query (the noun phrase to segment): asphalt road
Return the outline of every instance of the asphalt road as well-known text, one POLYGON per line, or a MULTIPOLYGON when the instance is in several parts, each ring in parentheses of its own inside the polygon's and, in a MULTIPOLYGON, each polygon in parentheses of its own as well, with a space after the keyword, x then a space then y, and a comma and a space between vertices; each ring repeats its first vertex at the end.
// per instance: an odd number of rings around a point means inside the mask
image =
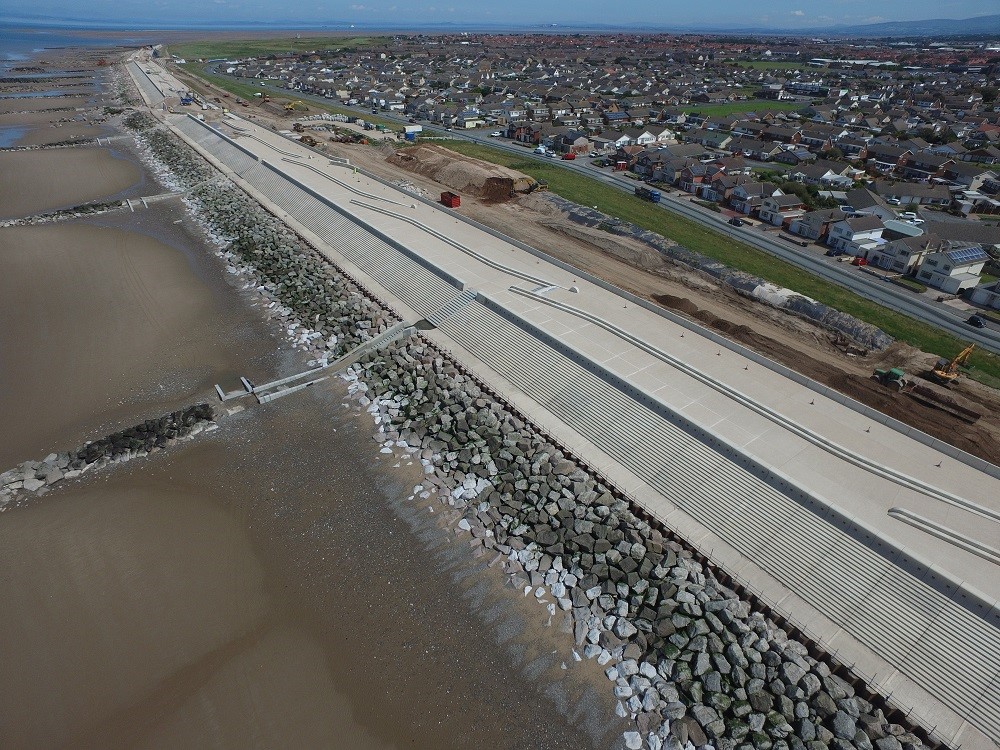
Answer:
MULTIPOLYGON (((692 204, 687 194, 678 195, 664 193, 659 207, 698 222, 727 236, 753 246, 890 309, 935 326, 992 352, 1000 353, 1000 330, 994 327, 976 329, 964 322, 970 314, 940 303, 927 301, 875 274, 863 272, 859 268, 821 256, 810 250, 770 237, 757 228, 730 226, 725 216, 692 204)), ((554 163, 629 193, 634 191, 638 181, 594 167, 588 159, 564 160, 535 154, 529 149, 505 139, 491 137, 483 131, 472 132, 448 129, 420 121, 425 131, 485 144, 543 162, 554 163)), ((327 104, 335 103, 339 107, 357 112, 359 118, 371 113, 371 109, 363 106, 350 107, 337 102, 301 92, 294 92, 296 98, 327 104)), ((376 117, 406 125, 409 119, 380 111, 376 117)), ((289 90, 266 84, 260 88, 288 96, 289 90)))

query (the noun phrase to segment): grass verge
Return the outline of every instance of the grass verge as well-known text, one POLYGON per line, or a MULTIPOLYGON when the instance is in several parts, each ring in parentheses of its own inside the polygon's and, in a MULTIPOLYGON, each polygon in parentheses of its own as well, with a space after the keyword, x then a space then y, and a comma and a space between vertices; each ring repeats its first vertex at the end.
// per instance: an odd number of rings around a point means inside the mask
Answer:
MULTIPOLYGON (((697 222, 658 208, 647 202, 626 193, 610 189, 598 181, 552 164, 467 141, 443 139, 435 142, 459 153, 511 168, 547 182, 549 190, 577 204, 596 207, 602 212, 661 234, 690 249, 719 261, 733 268, 758 276, 835 308, 880 328, 893 337, 925 351, 948 357, 957 355, 966 345, 961 339, 932 326, 891 310, 748 245, 737 242, 697 222)), ((970 377, 977 379, 978 373, 1000 380, 1000 357, 977 349, 970 361, 970 377)))

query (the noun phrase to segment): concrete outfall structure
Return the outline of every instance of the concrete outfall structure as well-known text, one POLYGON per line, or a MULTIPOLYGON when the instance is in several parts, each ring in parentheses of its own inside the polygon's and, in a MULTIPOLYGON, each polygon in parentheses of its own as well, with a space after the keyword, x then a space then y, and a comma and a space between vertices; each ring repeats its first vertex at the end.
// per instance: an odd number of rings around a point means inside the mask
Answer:
MULTIPOLYGON (((858 698, 833 675, 826 660, 813 658, 801 643, 792 647, 781 629, 773 629, 759 613, 754 617, 745 601, 737 607, 740 614, 747 605, 747 618, 765 623, 758 627, 738 618, 725 622, 734 613, 724 606, 717 610, 708 607, 712 601, 736 599, 737 589, 769 607, 773 615, 799 622, 814 615, 821 631, 806 632, 810 639, 833 651, 839 646, 838 662, 870 657, 878 673, 866 673, 859 663, 854 665, 854 675, 865 676, 875 690, 902 696, 907 708, 917 703, 913 716, 930 729, 936 724, 935 739, 969 747, 993 747, 989 732, 998 712, 987 689, 996 683, 998 638, 992 577, 976 560, 908 529, 901 530, 873 516, 863 517, 853 503, 870 498, 874 487, 893 487, 890 502, 927 503, 936 514, 949 497, 970 501, 963 510, 986 520, 968 524, 971 533, 987 533, 995 509, 989 506, 989 488, 996 485, 986 473, 979 477, 972 461, 952 453, 955 475, 939 479, 922 468, 909 488, 900 483, 907 473, 873 474, 870 467, 859 467, 856 480, 816 470, 824 450, 792 446, 790 437, 757 422, 755 438, 746 439, 747 420, 739 412, 702 428, 710 399, 702 387, 686 407, 671 407, 670 401, 683 389, 663 386, 665 376, 642 362, 643 342, 627 342, 631 348, 621 349, 619 341, 628 341, 614 330, 624 330, 636 312, 645 322, 658 320, 661 326, 682 324, 649 310, 625 295, 627 314, 603 311, 604 334, 591 325, 579 327, 579 312, 565 309, 596 301, 607 289, 574 269, 549 263, 540 252, 520 257, 511 249, 485 248, 492 240, 484 232, 475 243, 468 240, 469 226, 451 218, 443 230, 430 226, 438 219, 421 209, 420 219, 397 219, 409 228, 409 242, 402 242, 400 230, 385 210, 372 210, 371 198, 400 203, 386 184, 355 174, 357 184, 335 201, 322 194, 344 189, 313 168, 292 158, 281 165, 265 164, 253 155, 258 141, 262 152, 299 148, 261 130, 249 150, 183 117, 172 122, 208 158, 328 256, 369 291, 375 290, 397 317, 437 319, 438 329, 425 332, 417 343, 394 344, 376 358, 365 361, 365 387, 386 396, 375 405, 390 410, 378 416, 380 425, 392 425, 402 442, 416 450, 402 431, 415 415, 407 410, 418 392, 435 395, 427 374, 410 372, 411 366, 427 357, 431 346, 433 369, 445 368, 445 349, 474 369, 477 377, 504 391, 506 398, 484 396, 482 386, 465 373, 452 376, 448 368, 439 370, 443 381, 453 377, 456 387, 441 385, 442 398, 431 398, 456 416, 474 406, 476 415, 465 413, 465 422, 474 421, 462 442, 454 432, 444 431, 457 442, 423 445, 424 435, 416 438, 429 468, 440 455, 449 464, 443 476, 461 473, 461 482, 451 487, 455 501, 482 497, 471 516, 460 522, 478 539, 494 539, 510 548, 506 558, 523 569, 514 574, 534 573, 547 564, 546 577, 560 555, 560 567, 578 580, 594 575, 594 585, 582 590, 586 601, 569 598, 569 610, 587 609, 585 642, 602 650, 589 653, 609 664, 617 658, 623 665, 632 660, 639 672, 616 676, 616 691, 624 702, 622 710, 637 717, 659 710, 660 724, 647 716, 637 735, 624 738, 629 745, 644 741, 651 747, 682 741, 674 729, 695 745, 732 743, 732 747, 811 747, 808 743, 887 750, 919 744, 906 731, 888 724, 866 698, 858 698), (464 465, 483 467, 479 428, 495 429, 487 411, 499 419, 506 406, 492 406, 505 403, 528 414, 567 447, 557 446, 552 438, 543 438, 539 447, 532 440, 540 434, 523 417, 506 424, 516 430, 492 435, 503 445, 511 434, 522 460, 501 458, 522 468, 503 475, 490 446, 489 457, 498 474, 483 476, 464 465), (671 528, 740 584, 725 586, 682 560, 691 559, 688 545, 665 543, 660 528, 671 528), (941 565, 949 554, 977 566, 973 583, 955 585, 941 565), (585 472, 570 480, 577 468, 533 465, 540 452, 556 456, 558 461, 586 460, 602 477, 585 472), (801 481, 825 476, 824 484, 836 486, 846 499, 824 507, 829 487, 817 497, 800 488, 801 481), (662 709, 655 701, 666 697, 649 670, 659 670, 662 662, 672 660, 667 677, 656 671, 664 685, 673 685, 679 700, 666 701, 662 709), (758 509, 783 527, 737 524, 756 518, 755 502, 768 501, 758 509), (614 514, 603 536, 577 530, 577 520, 598 525, 614 514), (572 293, 567 284, 548 284, 529 289, 522 286, 575 273, 572 293), (803 534, 797 541, 813 545, 786 549, 780 542, 784 532, 803 534), (698 487, 697 476, 703 484, 714 470, 727 479, 728 486, 698 487), (743 732, 739 719, 747 718, 747 732, 738 739, 727 734, 730 720, 743 732), (736 512, 732 523, 713 520, 712 514, 722 509, 736 512), (751 697, 768 691, 769 707, 757 709, 751 697), (522 541, 502 542, 495 526, 506 517, 505 535, 522 541), (586 351, 587 344, 603 348, 606 354, 595 362, 586 351), (622 423, 600 422, 608 408, 617 411, 622 423), (886 611, 897 608, 908 613, 908 622, 899 622, 886 611), (747 663, 727 651, 734 637, 747 663), (626 487, 630 503, 611 491, 613 486, 626 487), (924 553, 939 555, 928 568, 926 556, 910 552, 920 547, 924 553), (652 627, 668 620, 674 631, 660 633, 652 627), (760 663, 747 650, 762 640, 768 644, 758 648, 760 663), (661 697, 649 697, 650 711, 645 710, 646 693, 655 686, 661 697), (642 391, 654 382, 661 384, 652 399, 642 391), (855 588, 848 589, 832 577, 842 573, 855 588), (713 634, 722 642, 722 652, 712 651, 713 634), (619 641, 601 643, 602 633, 608 631, 619 641), (381 379, 380 366, 400 368, 381 379), (669 618, 658 611, 663 601, 670 602, 669 618), (940 698, 929 693, 932 683, 942 688, 940 698), (730 492, 744 485, 751 490, 735 497, 730 492), (742 541, 732 535, 743 528, 748 535, 742 541), (968 673, 959 675, 951 668, 962 664, 968 673), (360 189, 370 195, 362 202, 355 197, 360 189), (884 641, 886 650, 881 655, 872 649, 884 641), (648 424, 649 434, 629 432, 648 424), (719 441, 711 431, 723 431, 728 437, 719 441), (794 564, 799 566, 782 571, 779 564, 794 564), (633 697, 640 701, 641 711, 634 711, 633 697), (667 454, 670 467, 657 465, 667 454), (878 564, 875 577, 865 566, 878 564), (781 574, 800 576, 793 583, 781 574), (637 675, 651 684, 632 682, 637 675), (733 440, 750 451, 734 449, 733 440), (653 531, 661 536, 659 552, 653 531), (426 228, 414 236, 411 227, 426 228), (664 719, 674 723, 664 732, 664 719), (552 377, 562 378, 553 390, 552 377), (887 630, 891 621, 901 630, 887 630), (962 603, 962 596, 971 596, 973 601, 962 603), (490 513, 495 494, 498 506, 490 513), (479 293, 468 294, 473 284, 479 293), (817 581, 830 587, 817 589, 817 581), (975 640, 977 649, 965 647, 975 640), (722 627, 716 628, 710 612, 722 627), (768 455, 770 441, 777 441, 768 455), (659 586, 668 581, 666 592, 659 586)), ((864 417, 869 425, 875 418, 848 404, 839 412, 836 398, 798 382, 809 402, 797 403, 784 415, 816 435, 827 422, 835 427, 835 445, 854 433, 854 423, 864 417)), ((741 386, 756 404, 767 403, 767 390, 781 387, 780 371, 716 341, 708 358, 689 348, 681 350, 691 369, 724 382, 731 376, 715 374, 725 348, 727 360, 734 353, 743 357, 739 369, 745 373, 744 361, 766 365, 753 381, 741 386)), ((922 460, 943 449, 932 441, 911 440, 885 420, 878 428, 913 451, 922 460)), ((299 291, 300 299, 288 298, 288 308, 312 309, 302 297, 304 289, 315 289, 307 274, 298 273, 290 291, 299 291)), ((889 466, 900 460, 898 444, 886 445, 878 449, 879 463, 889 466)), ((543 585, 562 585, 554 591, 568 591, 566 577, 535 586, 529 574, 526 585, 537 592, 543 585)), ((232 189, 205 183, 206 195, 232 189)), ((270 291, 278 295, 289 292, 275 282, 270 291)), ((667 351, 657 341, 646 354, 667 351)), ((356 309, 341 322, 351 330, 351 314, 364 311, 356 309)), ((285 261, 275 256, 274 265, 283 271, 285 261)), ((436 417, 434 407, 418 419, 436 417)), ((310 326, 309 317, 299 317, 300 325, 310 326)), ((732 395, 722 394, 729 406, 732 411, 732 395)), ((273 237, 263 237, 272 248, 273 237)), ((763 707, 766 699, 755 699, 763 707)))

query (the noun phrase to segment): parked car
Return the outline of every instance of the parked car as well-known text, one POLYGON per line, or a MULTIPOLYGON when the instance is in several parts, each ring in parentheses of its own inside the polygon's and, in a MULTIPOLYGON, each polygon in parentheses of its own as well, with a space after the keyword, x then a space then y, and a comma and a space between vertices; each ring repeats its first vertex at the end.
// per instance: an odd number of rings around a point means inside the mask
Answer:
POLYGON ((495 138, 502 137, 502 133, 499 131, 493 131, 489 136, 495 138))
POLYGON ((986 327, 984 319, 980 316, 975 314, 968 318, 966 322, 967 324, 977 328, 984 328, 986 327))
POLYGON ((576 154, 572 152, 568 152, 568 153, 563 154, 562 159, 565 160, 575 160, 576 158, 576 154))
POLYGON ((824 254, 828 257, 837 257, 845 253, 844 251, 836 248, 831 248, 824 254))
POLYGON ((868 261, 864 258, 859 256, 854 258, 851 262, 852 265, 860 267, 868 265, 868 261))
POLYGON ((728 224, 732 225, 736 227, 741 227, 744 225, 744 221, 738 217, 733 217, 728 220, 728 224))

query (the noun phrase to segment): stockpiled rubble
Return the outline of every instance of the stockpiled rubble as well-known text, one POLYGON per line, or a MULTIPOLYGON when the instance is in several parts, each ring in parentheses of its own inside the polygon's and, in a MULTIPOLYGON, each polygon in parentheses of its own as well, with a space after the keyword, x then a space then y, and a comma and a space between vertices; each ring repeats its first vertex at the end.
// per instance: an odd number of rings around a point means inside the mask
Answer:
POLYGON ((922 741, 904 727, 889 723, 882 712, 807 650, 716 578, 683 546, 634 514, 628 503, 421 338, 412 337, 369 355, 350 369, 351 387, 384 431, 385 445, 419 453, 429 478, 417 492, 439 491, 454 513, 455 528, 501 559, 512 585, 545 605, 550 615, 571 618, 576 651, 606 667, 622 717, 633 717, 636 727, 624 737, 627 748, 713 748, 717 750, 918 750, 922 741))

